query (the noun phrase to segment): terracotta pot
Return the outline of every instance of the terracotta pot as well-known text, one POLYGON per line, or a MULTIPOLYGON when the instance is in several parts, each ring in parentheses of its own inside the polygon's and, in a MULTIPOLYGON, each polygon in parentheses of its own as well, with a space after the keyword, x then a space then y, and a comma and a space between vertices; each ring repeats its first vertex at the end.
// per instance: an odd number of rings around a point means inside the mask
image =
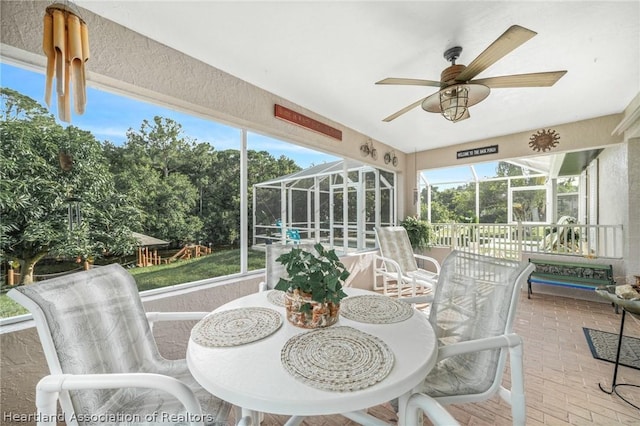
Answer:
POLYGON ((317 328, 330 326, 336 323, 339 317, 339 312, 340 304, 335 304, 331 302, 321 303, 312 300, 310 295, 302 292, 297 289, 292 292, 285 292, 285 304, 287 320, 293 325, 304 328, 317 328), (310 312, 304 312, 300 309, 307 303, 311 304, 311 308, 310 312))

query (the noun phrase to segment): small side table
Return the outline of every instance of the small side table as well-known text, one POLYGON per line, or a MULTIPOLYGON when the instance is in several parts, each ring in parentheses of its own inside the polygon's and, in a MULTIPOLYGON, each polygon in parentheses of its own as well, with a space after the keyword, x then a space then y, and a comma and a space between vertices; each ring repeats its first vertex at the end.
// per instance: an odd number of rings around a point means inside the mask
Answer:
POLYGON ((615 286, 607 286, 596 289, 596 292, 602 297, 615 304, 616 308, 620 307, 622 311, 617 351, 611 389, 610 391, 606 390, 600 383, 599 388, 604 392, 608 394, 615 394, 626 403, 640 410, 640 407, 627 400, 626 398, 617 392, 617 388, 621 386, 634 387, 640 388, 640 385, 625 383, 617 383, 617 377, 624 327, 626 315, 628 313, 635 316, 640 319, 640 300, 630 300, 619 298, 615 293, 615 286))

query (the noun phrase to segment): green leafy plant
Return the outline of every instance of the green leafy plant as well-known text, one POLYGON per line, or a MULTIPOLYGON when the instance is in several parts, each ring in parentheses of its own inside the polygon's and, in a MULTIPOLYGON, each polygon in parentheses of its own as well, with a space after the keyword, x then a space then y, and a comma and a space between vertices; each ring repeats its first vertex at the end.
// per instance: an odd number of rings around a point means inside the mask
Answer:
POLYGON ((406 229, 411 244, 414 249, 429 248, 431 247, 431 243, 432 229, 430 223, 412 216, 409 216, 399 223, 406 229))
MULTIPOLYGON (((283 291, 293 291, 297 289, 302 293, 309 294, 312 300, 321 303, 331 302, 337 305, 343 297, 347 296, 341 287, 350 274, 338 257, 334 250, 325 250, 323 246, 318 243, 314 247, 318 254, 294 247, 290 252, 280 255, 276 260, 284 266, 290 278, 281 278, 274 288, 283 291)), ((302 310, 311 311, 311 304, 306 303, 302 310)))

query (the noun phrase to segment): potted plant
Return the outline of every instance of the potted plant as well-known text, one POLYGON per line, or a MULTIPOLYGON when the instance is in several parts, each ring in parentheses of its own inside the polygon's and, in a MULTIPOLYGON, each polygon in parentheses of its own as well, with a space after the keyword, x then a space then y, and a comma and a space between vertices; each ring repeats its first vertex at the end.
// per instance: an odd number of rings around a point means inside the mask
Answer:
POLYGON ((276 260, 283 265, 289 278, 281 278, 274 289, 285 291, 285 304, 288 321, 297 326, 307 328, 325 327, 334 324, 338 319, 340 302, 346 295, 341 287, 349 274, 345 267, 340 261, 334 250, 325 250, 323 246, 318 243, 314 247, 317 254, 295 247, 290 252, 280 255, 276 260))
POLYGON ((431 243, 432 229, 430 223, 412 216, 409 216, 399 223, 406 229, 411 244, 414 249, 423 249, 431 247, 431 243))

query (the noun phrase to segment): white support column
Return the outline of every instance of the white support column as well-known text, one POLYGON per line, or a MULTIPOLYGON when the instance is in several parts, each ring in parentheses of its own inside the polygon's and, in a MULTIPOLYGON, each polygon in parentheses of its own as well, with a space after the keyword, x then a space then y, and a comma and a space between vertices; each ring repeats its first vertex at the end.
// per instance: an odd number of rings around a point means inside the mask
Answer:
POLYGON ((253 215, 252 213, 253 232, 252 245, 256 245, 256 188, 257 187, 253 186, 252 191, 252 207, 253 215))
POLYGON ((357 238, 357 249, 360 250, 365 248, 366 208, 366 191, 365 189, 366 183, 365 179, 366 175, 362 168, 358 171, 357 198, 357 216, 356 220, 357 238))
POLYGON ((280 228, 281 236, 281 241, 284 245, 286 242, 287 217, 287 205, 286 198, 287 194, 286 183, 281 181, 281 199, 280 216, 281 230, 280 228))
MULTIPOLYGON (((248 270, 248 198, 247 184, 248 180, 247 173, 248 175, 247 130, 242 128, 241 137, 240 173, 240 247, 241 251, 240 260, 240 269, 241 273, 246 273, 248 270)), ((255 212, 255 196, 254 197, 254 207, 253 211, 255 212)), ((254 214, 254 225, 255 223, 255 213, 254 214)))
POLYGON ((310 238, 312 236, 311 232, 312 226, 312 212, 311 191, 307 189, 306 194, 307 207, 306 228, 305 233, 306 238, 310 238))
POLYGON ((427 183, 427 207, 428 205, 427 212, 427 220, 430 224, 432 221, 431 213, 432 199, 432 189, 431 185, 427 183))
POLYGON ((348 173, 347 162, 343 160, 343 249, 344 253, 348 253, 348 242, 349 234, 348 223, 349 219, 348 210, 348 173))
POLYGON ((335 224, 334 215, 335 215, 334 208, 335 203, 334 202, 334 191, 333 180, 330 176, 329 189, 329 213, 330 211, 329 220, 329 243, 331 248, 335 247, 334 240, 335 236, 334 229, 335 224))
POLYGON ((509 177, 507 180, 507 202, 508 200, 507 209, 507 223, 512 223, 513 221, 513 198, 511 188, 511 180, 509 177))
POLYGON ((320 182, 318 176, 314 176, 314 218, 315 238, 316 243, 321 241, 321 236, 320 225, 321 221, 320 212, 321 201, 320 182))
POLYGON ((549 178, 546 183, 547 189, 547 214, 546 223, 557 223, 558 219, 557 208, 557 178, 549 178))
POLYGON ((579 176, 578 195, 578 223, 583 224, 587 224, 588 199, 587 192, 587 173, 585 169, 579 176))
POLYGON ((479 181, 476 180, 475 185, 475 214, 476 218, 475 223, 479 223, 480 207, 480 196, 479 181))
POLYGON ((375 200, 374 209, 375 209, 374 224, 375 227, 381 227, 381 195, 380 174, 377 168, 374 171, 375 180, 374 187, 374 196, 375 200))
POLYGON ((292 197, 293 191, 292 187, 288 187, 286 190, 287 196, 287 205, 286 209, 287 213, 286 223, 288 228, 293 228, 293 213, 292 211, 293 201, 292 197))

